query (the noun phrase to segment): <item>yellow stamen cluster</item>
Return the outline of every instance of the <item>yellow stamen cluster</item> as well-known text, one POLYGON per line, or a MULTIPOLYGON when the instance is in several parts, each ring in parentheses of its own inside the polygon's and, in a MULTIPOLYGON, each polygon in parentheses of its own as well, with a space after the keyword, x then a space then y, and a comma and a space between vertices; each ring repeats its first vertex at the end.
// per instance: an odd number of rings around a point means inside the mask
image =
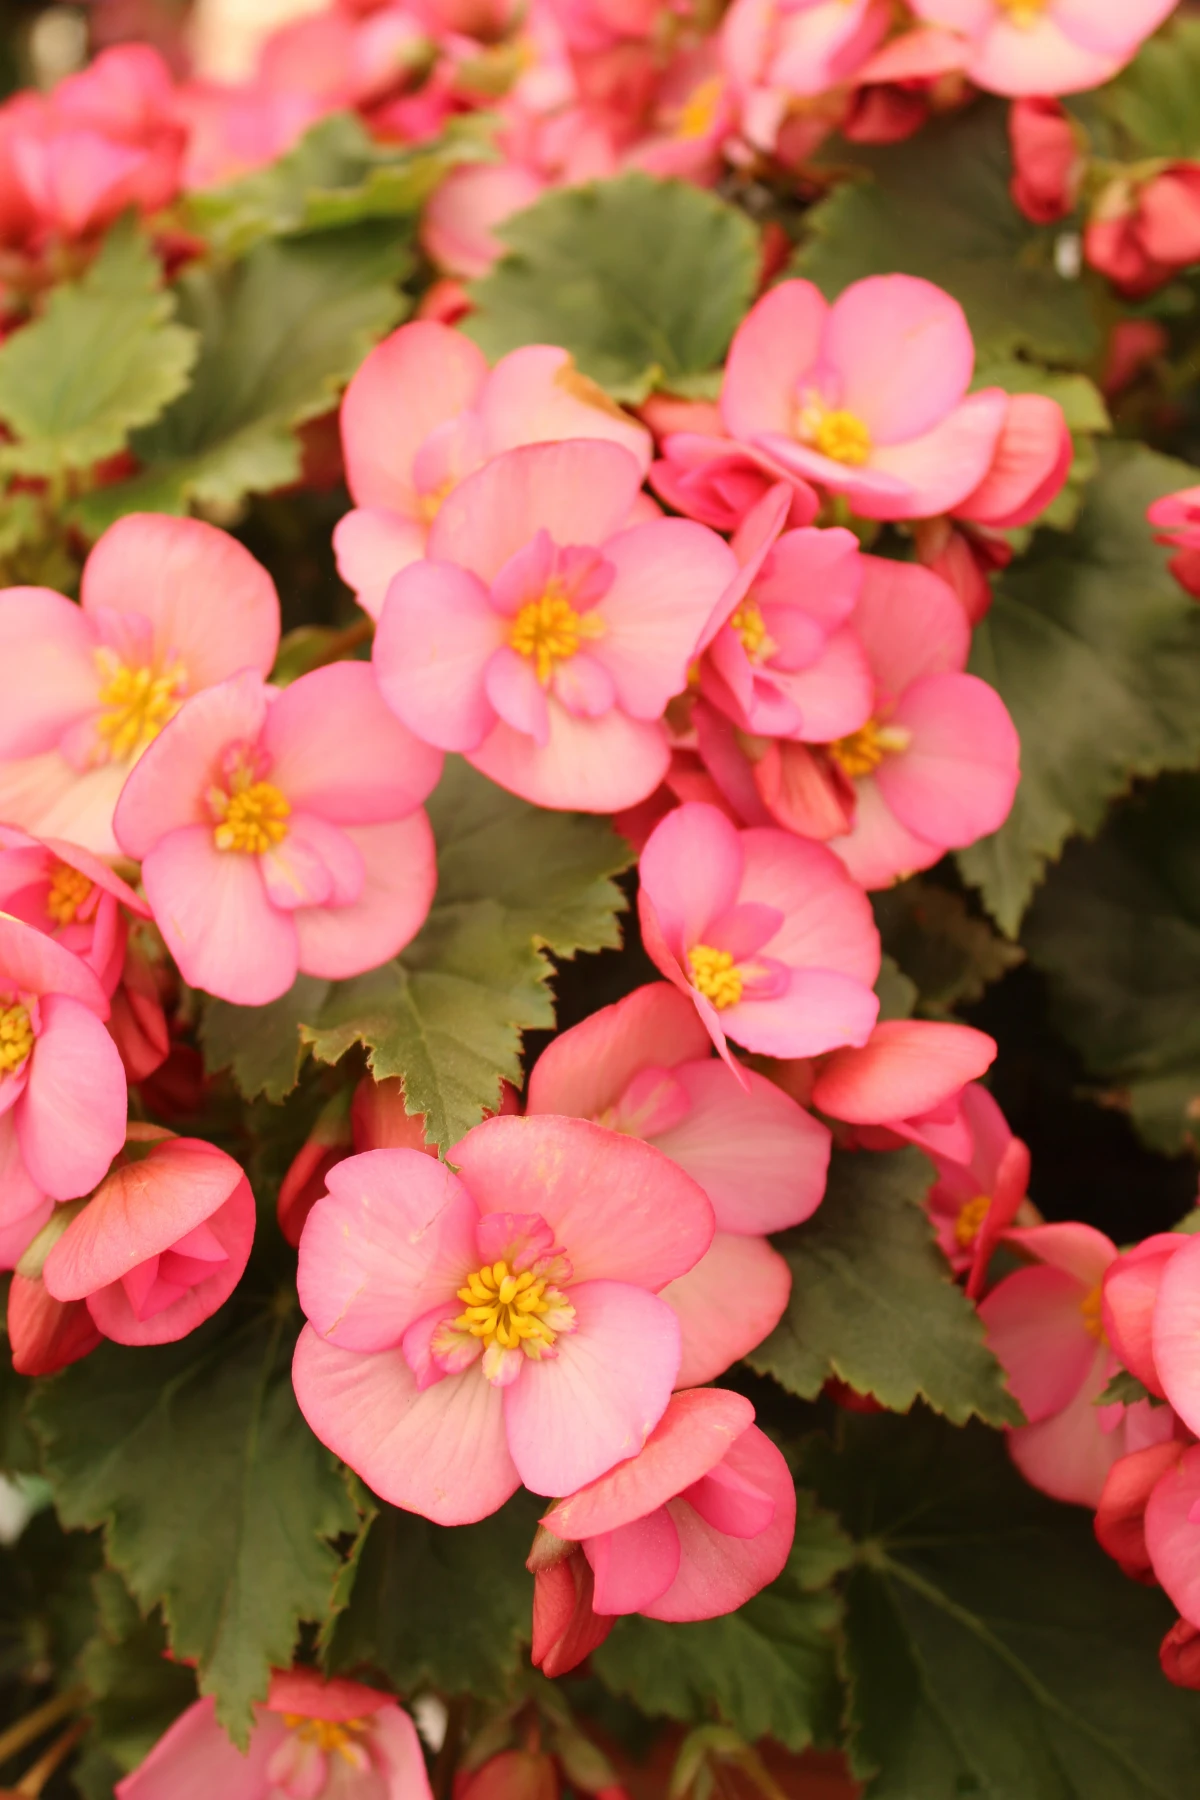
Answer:
POLYGON ((256 781, 229 794, 215 789, 209 796, 210 807, 218 820, 214 830, 214 841, 218 850, 262 854, 283 840, 288 830, 286 821, 291 811, 290 805, 278 788, 266 781, 256 781))
POLYGON ((857 779, 870 774, 880 765, 888 753, 904 751, 910 742, 910 734, 905 728, 882 726, 873 718, 854 732, 830 744, 829 752, 850 779, 857 779))
POLYGON ((813 437, 814 447, 823 455, 846 466, 861 467, 868 461, 872 446, 871 434, 866 424, 853 412, 838 409, 825 413, 817 425, 813 437))
POLYGON ((1098 1341, 1103 1341, 1105 1337, 1102 1314, 1102 1286, 1098 1283, 1084 1297, 1080 1304, 1080 1310, 1087 1333, 1098 1341))
POLYGON ((32 1051, 35 1039, 29 1012, 23 1004, 16 1003, 5 1007, 0 1007, 0 1075, 14 1074, 22 1068, 32 1051))
POLYGON ((509 645, 519 654, 533 659, 539 684, 548 687, 556 664, 573 656, 584 639, 595 639, 603 634, 603 622, 593 614, 579 615, 552 582, 540 597, 523 605, 515 617, 509 632, 509 645))
POLYGON ((297 1714, 284 1714, 284 1724, 306 1744, 312 1744, 324 1754, 337 1752, 356 1769, 362 1766, 362 1752, 353 1742, 354 1737, 367 1731, 367 1719, 356 1718, 341 1722, 319 1719, 297 1714))
POLYGON ((90 878, 78 870, 60 861, 56 863, 51 873, 46 902, 47 915, 57 926, 66 926, 74 921, 92 893, 94 885, 90 878))
POLYGON ((132 667, 121 662, 112 649, 100 648, 94 654, 103 681, 98 694, 101 711, 95 727, 111 761, 126 761, 139 755, 177 712, 183 700, 187 673, 178 662, 157 674, 150 666, 132 667))
POLYGON ((698 943, 688 951, 688 959, 695 988, 720 1011, 738 1003, 743 995, 743 979, 730 952, 698 943))
POLYGON ((565 1304, 557 1289, 548 1288, 547 1280, 527 1270, 519 1274, 511 1272, 506 1261, 499 1260, 472 1273, 456 1294, 466 1308, 453 1322, 458 1329, 484 1341, 485 1351, 495 1344, 504 1350, 521 1349, 536 1361, 555 1341, 557 1333, 542 1316, 565 1304))
POLYGON ((991 1197, 981 1193, 966 1202, 961 1209, 955 1222, 954 1235, 959 1248, 965 1251, 973 1247, 978 1237, 991 1204, 991 1197))
POLYGON ((1045 8, 1047 0, 998 0, 1001 11, 1006 14, 1014 25, 1022 29, 1032 29, 1037 23, 1045 8))
POLYGON ((424 524, 431 525, 445 501, 456 485, 452 476, 428 492, 417 496, 417 508, 418 516, 424 524))
POLYGON ((701 83, 693 90, 680 110, 675 129, 677 137, 687 140, 699 139, 707 135, 713 127, 721 97, 722 83, 720 77, 713 77, 701 83))
POLYGON ((749 660, 755 663, 764 662, 777 647, 770 638, 758 604, 751 599, 745 599, 729 619, 730 626, 739 637, 749 660))

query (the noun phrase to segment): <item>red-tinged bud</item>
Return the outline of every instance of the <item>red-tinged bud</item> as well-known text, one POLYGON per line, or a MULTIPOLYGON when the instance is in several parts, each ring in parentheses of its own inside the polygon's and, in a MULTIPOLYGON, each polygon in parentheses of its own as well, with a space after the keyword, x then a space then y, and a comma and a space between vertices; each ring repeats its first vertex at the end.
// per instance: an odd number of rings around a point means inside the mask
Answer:
POLYGON ((463 282, 447 277, 435 281, 422 298, 415 316, 450 326, 457 324, 471 312, 473 308, 463 282))
POLYGON ((13 1276, 8 1297, 7 1330, 11 1345, 13 1369, 18 1373, 29 1377, 53 1374, 88 1355, 103 1341, 84 1302, 58 1302, 49 1294, 40 1278, 28 1278, 17 1273, 13 1276))
POLYGON ((292 1162, 281 1184, 277 1204, 277 1219, 284 1238, 294 1247, 298 1247, 305 1222, 313 1206, 326 1190, 326 1179, 330 1170, 355 1148, 351 1125, 349 1092, 343 1089, 321 1110, 308 1138, 292 1162))
POLYGON ((499 1752, 466 1778, 456 1792, 456 1800, 558 1800, 559 1785, 555 1762, 550 1756, 532 1751, 511 1749, 499 1752))
POLYGON ((1200 1691, 1200 1631, 1182 1617, 1167 1633, 1160 1648, 1160 1662, 1164 1673, 1175 1686, 1200 1691))
POLYGON ((407 1112, 403 1082, 398 1076, 376 1082, 368 1076, 361 1081, 355 1091, 350 1115, 354 1150, 361 1153, 368 1150, 401 1148, 423 1150, 436 1157, 436 1147, 426 1144, 424 1115, 407 1112))
POLYGON ((162 1067, 170 1051, 170 1035, 154 965, 132 937, 127 946, 121 979, 112 997, 108 1028, 115 1042, 130 1083, 142 1082, 162 1067))
POLYGON ((1059 100, 1048 97, 1031 97, 1015 101, 1009 113, 1009 134, 1014 166, 1010 192, 1017 207, 1034 223, 1051 224, 1069 216, 1077 203, 1086 165, 1075 129, 1059 100))
POLYGON ((533 1609, 533 1640, 531 1661, 551 1678, 575 1668, 608 1637, 616 1618, 597 1615, 593 1609, 594 1585, 592 1571, 582 1550, 575 1546, 571 1554, 536 1573, 533 1609))
POLYGON ((872 1396, 861 1393, 843 1381, 837 1378, 830 1378, 825 1384, 824 1391, 827 1397, 844 1410, 864 1414, 880 1413, 886 1409, 872 1396))
POLYGON ((1152 1585, 1156 1582, 1145 1536, 1145 1511, 1151 1495, 1159 1479, 1178 1463, 1186 1447, 1182 1441, 1170 1440, 1131 1453, 1118 1459, 1109 1471, 1097 1506, 1094 1527, 1098 1542, 1130 1578, 1152 1585))

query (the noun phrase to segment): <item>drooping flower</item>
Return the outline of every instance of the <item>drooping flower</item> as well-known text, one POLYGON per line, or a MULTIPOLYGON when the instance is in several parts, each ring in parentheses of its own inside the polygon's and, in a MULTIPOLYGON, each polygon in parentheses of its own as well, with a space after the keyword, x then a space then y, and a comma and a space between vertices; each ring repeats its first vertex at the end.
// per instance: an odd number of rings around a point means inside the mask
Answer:
POLYGON ((884 0, 742 0, 735 0, 724 18, 719 40, 721 60, 739 101, 743 132, 758 149, 773 150, 785 119, 798 101, 812 101, 851 82, 888 30, 891 14, 884 0))
POLYGON ((867 899, 827 850, 772 829, 740 831, 712 805, 686 804, 668 815, 649 836, 640 864, 639 914, 645 947, 663 974, 691 999, 720 1054, 737 1070, 727 1047, 727 1037, 753 1051, 779 1057, 811 1056, 847 1043, 865 1043, 875 1023, 879 1004, 872 987, 880 966, 879 941, 867 899))
POLYGON ((1151 1393, 1163 1395, 1191 1432, 1196 1433, 1200 1422, 1200 1356, 1197 1345, 1200 1316, 1200 1242, 1192 1235, 1172 1233, 1152 1236, 1122 1258, 1104 1295, 1120 1357, 1151 1393))
POLYGON ((830 306, 812 282, 786 280, 760 299, 739 327, 730 348, 721 395, 721 415, 728 434, 767 454, 778 467, 846 497, 854 512, 869 518, 913 519, 947 512, 978 487, 991 465, 1006 416, 1008 397, 998 388, 967 395, 975 358, 971 334, 959 304, 931 282, 892 274, 855 282, 830 306))
POLYGON ((13 827, 0 825, 0 910, 49 935, 92 967, 110 1000, 121 978, 128 935, 126 913, 143 920, 150 917, 150 908, 104 861, 79 847, 57 839, 41 840, 13 827))
POLYGON ((718 408, 710 403, 677 401, 665 396, 651 396, 639 412, 660 438, 660 458, 652 464, 647 477, 656 494, 680 514, 721 531, 733 531, 783 478, 789 493, 788 523, 796 529, 812 524, 821 506, 816 491, 803 478, 781 471, 768 456, 725 435, 718 408))
POLYGON ((1171 1461, 1155 1481, 1145 1505, 1144 1525, 1146 1549, 1153 1574, 1188 1625, 1200 1629, 1200 1446, 1193 1445, 1171 1461))
POLYGON ((1062 105, 1052 97, 1041 95, 1016 100, 1009 112, 1009 136, 1015 170, 1010 187, 1014 202, 1031 221, 1041 224, 1055 223, 1069 216, 1077 202, 1085 163, 1072 122, 1062 105))
POLYGON ((124 1344, 170 1343, 188 1334, 225 1303, 245 1270, 254 1237, 255 1209, 250 1185, 237 1161, 213 1145, 198 1139, 179 1138, 158 1127, 130 1126, 124 1155, 47 1252, 40 1273, 49 1296, 62 1303, 83 1302, 102 1335, 124 1344))
POLYGON ((1060 492, 1070 472, 1074 457, 1074 444, 1060 403, 1047 396, 1032 394, 1010 395, 1004 421, 990 467, 978 487, 950 510, 950 517, 995 531, 1015 529, 1033 522, 1060 492))
POLYGON ((12 588, 0 593, 0 654, 6 695, 0 727, 0 818, 38 834, 67 839, 102 857, 119 854, 112 827, 112 813, 129 769, 188 697, 247 668, 269 673, 277 650, 280 626, 278 596, 268 574, 234 538, 198 520, 134 513, 119 520, 100 538, 84 567, 80 606, 45 588, 12 588))
POLYGON ((437 781, 442 758, 409 734, 384 705, 369 666, 343 661, 311 672, 279 692, 250 670, 194 696, 154 741, 130 774, 117 808, 115 830, 125 853, 143 862, 143 882, 156 922, 186 981, 235 1004, 260 1005, 288 991, 298 971, 339 980, 392 958, 414 936, 426 917, 436 882, 433 836, 421 804, 437 781))
POLYGON ((1149 522, 1159 528, 1156 541, 1173 547, 1176 553, 1168 565, 1181 586, 1194 597, 1200 598, 1200 486, 1166 496, 1152 504, 1147 513, 1149 522))
POLYGON ((369 353, 351 382, 342 403, 341 426, 347 481, 356 506, 337 525, 333 536, 340 572, 370 616, 379 619, 391 578, 425 554, 432 524, 449 492, 490 458, 521 445, 573 438, 608 439, 626 448, 644 471, 651 455, 648 432, 577 371, 567 351, 550 346, 527 346, 507 355, 490 371, 482 352, 460 333, 434 321, 420 320, 403 326, 369 353))
POLYGON ((381 1150, 350 1158, 329 1171, 329 1193, 310 1212, 300 1245, 299 1294, 309 1322, 297 1346, 293 1376, 299 1404, 314 1431, 386 1500, 445 1524, 468 1523, 494 1512, 521 1483, 545 1495, 568 1493, 639 1450, 666 1407, 680 1364, 680 1324, 658 1291, 697 1262, 713 1238, 713 1211, 701 1189, 659 1150, 579 1119, 496 1117, 477 1126, 447 1154, 460 1173, 415 1150, 381 1150))
POLYGON ((1178 0, 1030 0, 910 0, 916 15, 930 23, 957 31, 966 39, 965 73, 984 90, 1010 96, 1067 94, 1103 85, 1131 59, 1140 45, 1173 11, 1178 0))
POLYGON ((422 1752, 413 1721, 388 1694, 344 1679, 325 1681, 313 1670, 298 1668, 272 1674, 267 1702, 255 1708, 255 1723, 246 1752, 239 1751, 217 1721, 212 1697, 200 1698, 179 1717, 137 1769, 116 1784, 117 1800, 188 1800, 219 1796, 226 1800, 433 1800, 422 1752))
POLYGON ((788 1266, 764 1237, 809 1218, 823 1197, 831 1134, 782 1091, 755 1071, 743 1071, 744 1086, 713 1053, 708 1032, 688 998, 666 982, 642 987, 556 1037, 537 1060, 528 1084, 527 1113, 575 1115, 650 1143, 670 1157, 707 1192, 718 1226, 711 1246, 695 1266, 661 1291, 679 1315, 683 1337, 679 1385, 691 1388, 716 1377, 761 1342, 782 1316, 791 1287, 788 1266))
POLYGON ((1157 167, 1145 178, 1117 176, 1097 196, 1084 234, 1084 252, 1087 263, 1108 277, 1123 295, 1139 299, 1165 284, 1175 273, 1200 259, 1200 163, 1180 161, 1157 167))
POLYGON ((643 470, 620 444, 572 441, 528 446, 495 458, 451 493, 432 524, 427 559, 411 563, 392 581, 375 641, 374 659, 384 697, 400 719, 425 742, 456 751, 497 783, 542 806, 606 812, 634 805, 655 791, 671 756, 661 717, 670 699, 684 690, 695 644, 737 570, 731 551, 711 530, 688 521, 660 519, 629 525, 643 470))
POLYGON ((565 1673, 605 1636, 618 1615, 633 1613, 675 1622, 713 1618, 735 1610, 780 1574, 790 1550, 795 1526, 795 1489, 782 1454, 753 1423, 754 1407, 743 1396, 719 1390, 695 1389, 675 1394, 642 1451, 546 1512, 528 1564, 535 1574, 533 1662, 549 1675, 565 1673))
POLYGON ((1187 1444, 1177 1436, 1120 1457, 1110 1468, 1096 1507, 1095 1530, 1097 1541, 1130 1578, 1148 1583, 1155 1579, 1145 1530, 1147 1505, 1162 1476, 1179 1463, 1187 1444))

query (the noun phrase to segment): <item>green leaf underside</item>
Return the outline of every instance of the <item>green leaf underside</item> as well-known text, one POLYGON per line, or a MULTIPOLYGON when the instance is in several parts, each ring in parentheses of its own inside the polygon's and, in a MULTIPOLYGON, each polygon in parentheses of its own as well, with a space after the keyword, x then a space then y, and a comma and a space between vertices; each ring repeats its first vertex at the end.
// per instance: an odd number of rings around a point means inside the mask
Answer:
POLYGON ((1194 1139, 1200 1112, 1200 1018, 1195 1001, 1200 988, 1200 776, 1167 776, 1117 810, 1095 842, 1072 844, 1036 899, 1024 929, 1030 957, 1049 978, 1055 1023, 1080 1054, 1090 1075, 1127 1093, 1135 1120, 1154 1147, 1176 1153, 1194 1139))
POLYGON ((757 237, 750 220, 717 197, 685 183, 633 172, 610 180, 554 191, 498 228, 509 254, 470 289, 476 309, 463 325, 491 360, 528 343, 550 343, 567 347, 582 371, 619 400, 639 402, 658 386, 677 393, 711 392, 710 373, 720 368, 733 333, 752 301, 758 266, 757 237))
POLYGON ((41 316, 0 344, 0 416, 18 441, 0 447, 0 470, 31 476, 52 476, 68 470, 83 470, 123 449, 135 427, 149 426, 184 389, 198 354, 196 333, 175 321, 176 297, 163 287, 160 263, 132 220, 124 220, 111 231, 93 264, 78 281, 63 283, 52 291, 41 316))
POLYGON ((954 1007, 981 1000, 986 988, 1024 960, 1024 950, 997 935, 986 920, 971 917, 962 896, 917 877, 871 896, 885 951, 913 986, 921 1011, 948 1015, 954 1007))
POLYGON ((809 1494, 798 1493, 797 1535, 789 1561, 779 1579, 735 1613, 699 1623, 667 1624, 636 1616, 620 1620, 604 1645, 592 1655, 591 1665, 609 1687, 634 1699, 642 1710, 688 1723, 702 1723, 716 1713, 750 1742, 768 1735, 795 1752, 835 1733, 840 1703, 835 1636, 841 1617, 840 1603, 828 1584, 850 1559, 852 1549, 832 1518, 815 1507, 809 1494))
POLYGON ((228 1319, 219 1318, 176 1345, 128 1350, 108 1343, 37 1392, 33 1410, 60 1516, 68 1528, 104 1526, 107 1556, 145 1612, 161 1603, 175 1657, 196 1662, 202 1692, 216 1694, 218 1716, 243 1745, 252 1723, 252 1704, 265 1698, 270 1668, 290 1665, 300 1620, 325 1618, 339 1562, 330 1540, 356 1527, 357 1515, 335 1461, 312 1435, 297 1409, 289 1376, 293 1332, 280 1320, 254 1320, 231 1332, 228 1319))
POLYGON ((195 504, 228 509, 249 493, 268 492, 298 479, 301 463, 295 426, 334 407, 340 390, 374 342, 402 317, 408 304, 396 287, 412 259, 395 226, 385 221, 260 243, 233 268, 198 268, 185 274, 178 285, 181 318, 199 333, 201 348, 192 385, 156 424, 136 435, 132 446, 144 468, 134 479, 92 493, 78 503, 73 516, 93 536, 122 514, 135 509, 182 513, 195 504))
POLYGON ((269 1101, 280 1102, 296 1085, 305 1052, 299 1032, 304 1021, 316 1016, 332 984, 304 975, 298 977, 290 990, 278 1000, 257 1008, 236 1006, 210 997, 203 1007, 199 1031, 208 1073, 229 1069, 244 1097, 252 1099, 263 1093, 269 1101))
POLYGON ((1192 766, 1200 756, 1200 610, 1175 582, 1145 520, 1146 509, 1157 497, 1188 485, 1193 470, 1138 446, 1125 443, 1100 446, 1100 472, 1086 494, 1077 529, 1069 538, 1041 532, 1028 556, 999 579, 993 607, 975 633, 971 669, 1001 692, 1021 736, 1022 778, 1011 814, 999 831, 958 854, 959 867, 1003 930, 1014 936, 1047 862, 1057 857, 1071 834, 1096 832, 1110 803, 1136 776, 1192 766))
POLYGON ((858 1563, 846 1581, 846 1669, 850 1682, 851 1755, 874 1800, 1134 1800, 1191 1800, 1200 1748, 1200 1698, 1163 1681, 1156 1646, 1175 1616, 1162 1595, 1128 1581, 1095 1545, 1088 1513, 1051 1502, 1027 1486, 1012 1467, 999 1439, 977 1427, 958 1433, 926 1415, 912 1420, 845 1418, 839 1449, 814 1441, 803 1461, 804 1475, 858 1543, 858 1563))
POLYGON ((1004 101, 984 100, 944 120, 934 120, 905 142, 874 147, 837 144, 820 159, 864 169, 872 179, 839 184, 805 219, 812 236, 797 255, 790 272, 811 278, 830 299, 861 277, 899 272, 928 279, 956 296, 967 314, 979 364, 1020 353, 1053 363, 1084 364, 1097 352, 1100 342, 1086 282, 1064 280, 1053 266, 1057 231, 1029 224, 1008 194, 1011 169, 1004 101))
POLYGON ((988 1348, 976 1310, 953 1280, 920 1203, 934 1176, 930 1163, 915 1151, 834 1153, 825 1199, 811 1221, 775 1240, 793 1273, 789 1308, 773 1334, 747 1359, 752 1367, 803 1398, 814 1398, 832 1376, 894 1411, 906 1411, 920 1397, 958 1424, 975 1415, 995 1425, 1023 1422, 1021 1412, 1005 1387, 1002 1369, 988 1348))

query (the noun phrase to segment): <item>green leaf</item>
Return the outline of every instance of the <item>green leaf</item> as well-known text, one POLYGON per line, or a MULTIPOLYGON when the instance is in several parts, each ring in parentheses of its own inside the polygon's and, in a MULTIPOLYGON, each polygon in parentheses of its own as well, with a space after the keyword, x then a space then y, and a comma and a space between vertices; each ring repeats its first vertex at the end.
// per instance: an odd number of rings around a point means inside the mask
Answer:
POLYGON ((1176 18, 1170 28, 1147 41, 1131 64, 1096 97, 1103 110, 1127 134, 1126 154, 1131 158, 1158 157, 1193 159, 1200 153, 1200 19, 1176 18))
POLYGON ((1095 843, 1072 845, 1035 900, 1024 934, 1032 961, 1049 976, 1053 1021, 1079 1053, 1089 1074, 1127 1095, 1136 1121, 1153 1146, 1174 1154, 1194 1141, 1200 1109, 1200 1019, 1195 1002, 1200 981, 1200 776, 1167 777, 1116 811, 1095 843))
POLYGON ((498 789, 456 758, 449 758, 442 781, 428 804, 438 844, 438 891, 426 926, 398 961, 350 982, 335 984, 317 1019, 302 1029, 319 1060, 336 1063, 355 1042, 368 1046, 374 1076, 403 1075, 409 1111, 425 1114, 427 1138, 447 1148, 499 1102, 501 1079, 520 1081, 521 1032, 554 1025, 547 949, 562 958, 618 945, 623 896, 610 878, 630 861, 629 849, 604 820, 541 810, 498 789))
POLYGON ((242 1007, 211 998, 204 1003, 199 1032, 208 1074, 228 1069, 247 1100, 262 1094, 270 1101, 279 1102, 295 1087, 306 1052, 300 1033, 304 1022, 317 1016, 331 984, 302 974, 281 999, 260 1007, 242 1007))
POLYGON ((839 1448, 813 1441, 805 1460, 805 1474, 857 1543, 858 1560, 845 1585, 847 1617, 846 1667, 851 1686, 851 1754, 861 1775, 873 1774, 867 1800, 1120 1800, 1191 1800, 1200 1748, 1200 1696, 1173 1688, 1160 1674, 1156 1647, 1175 1615, 1163 1596, 1127 1580, 1095 1544, 1087 1511, 1053 1503, 1029 1488, 1010 1465, 1001 1440, 978 1428, 956 1433, 925 1414, 910 1420, 846 1418, 839 1448))
POLYGON ((1013 936, 1048 860, 1056 859, 1069 835, 1097 831, 1110 801, 1137 776, 1194 765, 1200 756, 1200 611, 1173 579, 1145 521, 1146 508, 1159 496, 1188 485, 1195 471, 1134 444, 1102 445, 1099 476, 1088 490, 1077 527, 1070 537, 1040 532, 1028 556, 999 579, 994 606, 975 633, 971 669, 999 690, 1017 724, 1022 746, 1022 778, 1012 811, 1002 829, 958 855, 959 868, 1003 930, 1013 936))
POLYGON ((533 1583, 524 1566, 540 1515, 547 1503, 521 1490, 503 1509, 478 1525, 442 1528, 420 1517, 382 1504, 361 1551, 347 1607, 339 1614, 329 1635, 329 1663, 333 1670, 350 1670, 365 1664, 382 1671, 399 1691, 408 1693, 426 1683, 446 1693, 503 1699, 522 1664, 530 1632, 533 1583))
POLYGON ((195 503, 227 511, 249 493, 269 492, 298 478, 301 455, 294 427, 334 406, 338 392, 372 344, 402 316, 407 303, 396 287, 411 261, 409 252, 391 223, 369 223, 342 230, 261 242, 234 267, 190 270, 179 283, 181 316, 200 333, 201 349, 193 384, 156 425, 137 435, 132 446, 145 469, 130 481, 96 491, 78 503, 73 516, 93 536, 126 511, 141 509, 180 513, 195 503))
POLYGON ((746 1360, 802 1398, 814 1398, 832 1375, 891 1410, 905 1411, 920 1397, 959 1424, 976 1415, 992 1424, 1022 1423, 1022 1414, 1006 1388, 1001 1367, 988 1349, 976 1310, 954 1282, 920 1203, 932 1179, 931 1166, 917 1151, 834 1153, 824 1201, 810 1221, 774 1241, 793 1271, 789 1307, 776 1331, 746 1360))
POLYGON ((962 896, 916 877, 870 896, 886 953, 914 987, 921 1012, 944 1017, 958 1007, 981 1000, 987 986, 1024 961, 1025 950, 997 936, 987 921, 971 916, 962 896))
POLYGON ((162 286, 161 266, 135 222, 128 218, 112 230, 91 267, 79 280, 55 286, 40 316, 0 344, 0 417, 18 441, 0 447, 0 470, 27 476, 54 476, 68 470, 83 470, 123 449, 134 427, 147 426, 184 390, 197 355, 196 333, 175 322, 176 297, 162 286))
MULTIPOLYGON (((88 1712, 92 1727, 87 1739, 83 1772, 85 1788, 105 1796, 104 1778, 120 1777, 135 1769, 178 1716, 196 1697, 196 1677, 190 1669, 168 1658, 166 1632, 157 1612, 144 1621, 120 1577, 110 1570, 101 1570, 94 1579, 99 1629, 80 1655, 78 1667, 89 1693, 88 1712)), ((81 1772, 77 1766, 72 1775, 78 1786, 81 1772)))
POLYGON ((161 1603, 175 1657, 196 1662, 202 1692, 216 1695, 219 1719, 244 1743, 252 1721, 252 1705, 265 1697, 271 1666, 290 1666, 300 1621, 326 1617, 339 1561, 329 1540, 356 1528, 357 1516, 334 1460, 310 1432, 296 1405, 290 1379, 291 1334, 281 1318, 253 1320, 232 1332, 222 1316, 178 1344, 129 1350, 108 1343, 41 1389, 33 1410, 60 1516, 66 1526, 104 1526, 106 1555, 145 1612, 161 1603))
POLYGON ((828 1583, 849 1561, 852 1548, 831 1517, 814 1506, 811 1495, 801 1491, 798 1498, 797 1535, 789 1561, 779 1579, 735 1613, 699 1623, 667 1624, 636 1616, 621 1619, 604 1645, 592 1655, 591 1666, 611 1689, 635 1699, 641 1711, 700 1724, 716 1713, 750 1742, 768 1735, 795 1752, 832 1736, 840 1707, 835 1638, 842 1610, 828 1583))
POLYGON ((1151 1406, 1164 1406, 1166 1402, 1149 1392, 1141 1381, 1124 1369, 1119 1369, 1111 1378, 1094 1403, 1098 1406, 1106 1406, 1114 1404, 1131 1405, 1146 1402, 1151 1406))
POLYGON ((552 192, 499 227, 498 234, 511 248, 502 261, 471 289, 476 309, 464 327, 492 360, 521 345, 540 342, 566 346, 582 371, 619 400, 638 402, 659 386, 680 394, 709 394, 708 376, 721 364, 734 330, 752 301, 758 269, 757 237, 747 217, 715 196, 686 183, 631 172, 615 179, 552 192))
POLYGON ((899 272, 926 278, 952 293, 966 309, 980 363, 1020 353, 1051 362, 1083 365, 1100 349, 1087 283, 1060 277, 1053 262, 1058 231, 1032 225, 1020 214, 1009 194, 1011 163, 1006 129, 1007 105, 1000 101, 981 101, 945 119, 932 121, 908 141, 876 147, 838 144, 831 156, 866 170, 873 179, 840 183, 804 220, 813 235, 796 257, 791 272, 811 278, 831 299, 851 283, 869 275, 899 272))
MULTIPOLYGON (((0 1474, 36 1473, 40 1465, 37 1445, 29 1428, 25 1415, 26 1403, 32 1391, 32 1383, 13 1369, 10 1345, 6 1330, 0 1320, 0 1474)), ((0 1289, 3 1295, 2 1312, 7 1314, 7 1280, 0 1289)))

